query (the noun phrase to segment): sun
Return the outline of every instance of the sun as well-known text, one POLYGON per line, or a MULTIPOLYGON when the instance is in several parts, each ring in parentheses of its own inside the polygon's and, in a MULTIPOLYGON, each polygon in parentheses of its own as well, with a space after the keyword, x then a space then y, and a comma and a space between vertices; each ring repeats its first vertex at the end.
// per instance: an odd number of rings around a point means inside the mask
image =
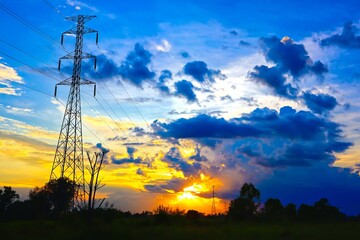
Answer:
POLYGON ((193 200, 197 197, 195 196, 190 192, 181 192, 177 197, 179 201, 186 200, 193 200))
POLYGON ((198 198, 200 198, 196 195, 202 192, 204 192, 205 188, 202 184, 192 183, 194 184, 190 186, 183 189, 183 191, 178 193, 177 199, 180 201, 185 200, 194 200, 198 198))

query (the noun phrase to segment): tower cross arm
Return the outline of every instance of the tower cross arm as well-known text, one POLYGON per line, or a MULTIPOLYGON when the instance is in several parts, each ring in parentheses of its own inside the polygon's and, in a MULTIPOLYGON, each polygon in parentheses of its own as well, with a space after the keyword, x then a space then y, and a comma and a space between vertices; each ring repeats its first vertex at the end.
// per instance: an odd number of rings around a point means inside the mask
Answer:
POLYGON ((62 59, 60 60, 65 59, 74 59, 74 52, 70 52, 72 53, 69 53, 59 59, 62 59))
MULTIPOLYGON (((62 33, 62 35, 76 35, 80 31, 75 27, 73 28, 68 30, 62 33)), ((91 33, 98 33, 98 31, 84 26, 82 30, 81 29, 80 33, 84 34, 91 33)))
POLYGON ((77 22, 79 18, 83 19, 84 21, 84 23, 94 18, 96 18, 96 16, 92 15, 79 15, 77 16, 71 16, 64 18, 67 20, 68 20, 72 21, 77 22))
POLYGON ((81 58, 84 59, 92 58, 96 58, 96 56, 86 53, 83 53, 81 58))
POLYGON ((62 81, 61 81, 55 85, 71 85, 72 81, 72 77, 66 79, 62 81))
POLYGON ((83 85, 97 84, 93 81, 87 80, 88 79, 81 78, 80 84, 83 85))

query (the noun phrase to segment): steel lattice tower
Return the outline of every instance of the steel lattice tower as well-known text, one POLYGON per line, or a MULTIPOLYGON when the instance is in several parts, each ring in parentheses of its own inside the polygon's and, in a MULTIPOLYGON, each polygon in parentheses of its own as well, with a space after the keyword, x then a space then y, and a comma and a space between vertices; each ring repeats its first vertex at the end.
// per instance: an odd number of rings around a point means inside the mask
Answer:
POLYGON ((84 26, 84 23, 96 17, 80 15, 79 16, 67 17, 66 20, 70 20, 76 22, 76 26, 69 30, 62 33, 61 42, 63 45, 64 35, 75 35, 76 39, 75 50, 60 58, 59 61, 58 70, 60 70, 61 60, 66 59, 73 59, 73 69, 71 77, 56 84, 54 94, 56 98, 57 86, 60 85, 69 85, 70 89, 61 128, 50 176, 50 180, 57 179, 61 177, 66 177, 75 182, 77 191, 73 199, 78 201, 83 200, 85 195, 84 165, 83 156, 82 120, 81 115, 80 85, 94 84, 94 94, 95 96, 96 87, 95 82, 83 79, 81 79, 81 71, 82 59, 94 58, 94 67, 96 70, 96 57, 82 52, 83 44, 83 35, 89 33, 96 33, 96 45, 98 42, 98 32, 84 26))
POLYGON ((211 215, 216 215, 215 200, 215 186, 212 186, 212 204, 211 215))

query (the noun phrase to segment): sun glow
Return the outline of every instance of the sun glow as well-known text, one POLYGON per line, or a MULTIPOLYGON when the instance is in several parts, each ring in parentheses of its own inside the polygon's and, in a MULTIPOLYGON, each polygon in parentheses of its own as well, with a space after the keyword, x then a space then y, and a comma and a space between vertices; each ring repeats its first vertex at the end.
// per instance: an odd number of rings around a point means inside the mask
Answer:
POLYGON ((203 192, 206 192, 207 190, 207 188, 202 184, 192 183, 194 184, 190 186, 183 189, 183 191, 178 193, 177 199, 180 201, 185 200, 195 200, 196 198, 200 198, 197 195, 203 192))
POLYGON ((179 201, 186 200, 192 200, 196 198, 196 196, 195 196, 190 192, 181 192, 183 193, 179 193, 181 194, 177 196, 177 197, 179 201))

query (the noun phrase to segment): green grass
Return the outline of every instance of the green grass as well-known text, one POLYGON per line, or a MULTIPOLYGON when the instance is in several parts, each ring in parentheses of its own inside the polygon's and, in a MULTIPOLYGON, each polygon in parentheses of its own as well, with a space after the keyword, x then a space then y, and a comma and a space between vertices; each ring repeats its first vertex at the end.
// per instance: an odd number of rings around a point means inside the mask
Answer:
POLYGON ((326 223, 321 224, 315 223, 230 223, 211 221, 202 221, 192 224, 186 223, 178 224, 160 225, 139 219, 116 219, 112 221, 97 220, 91 224, 73 220, 49 221, 26 221, 0 222, 0 239, 59 239, 63 240, 68 239, 95 239, 99 240, 106 239, 161 239, 188 240, 195 239, 218 240, 223 239, 230 240, 234 239, 238 240, 259 239, 269 240, 273 239, 324 240, 337 240, 358 239, 358 233, 357 229, 360 229, 360 222, 326 223))

